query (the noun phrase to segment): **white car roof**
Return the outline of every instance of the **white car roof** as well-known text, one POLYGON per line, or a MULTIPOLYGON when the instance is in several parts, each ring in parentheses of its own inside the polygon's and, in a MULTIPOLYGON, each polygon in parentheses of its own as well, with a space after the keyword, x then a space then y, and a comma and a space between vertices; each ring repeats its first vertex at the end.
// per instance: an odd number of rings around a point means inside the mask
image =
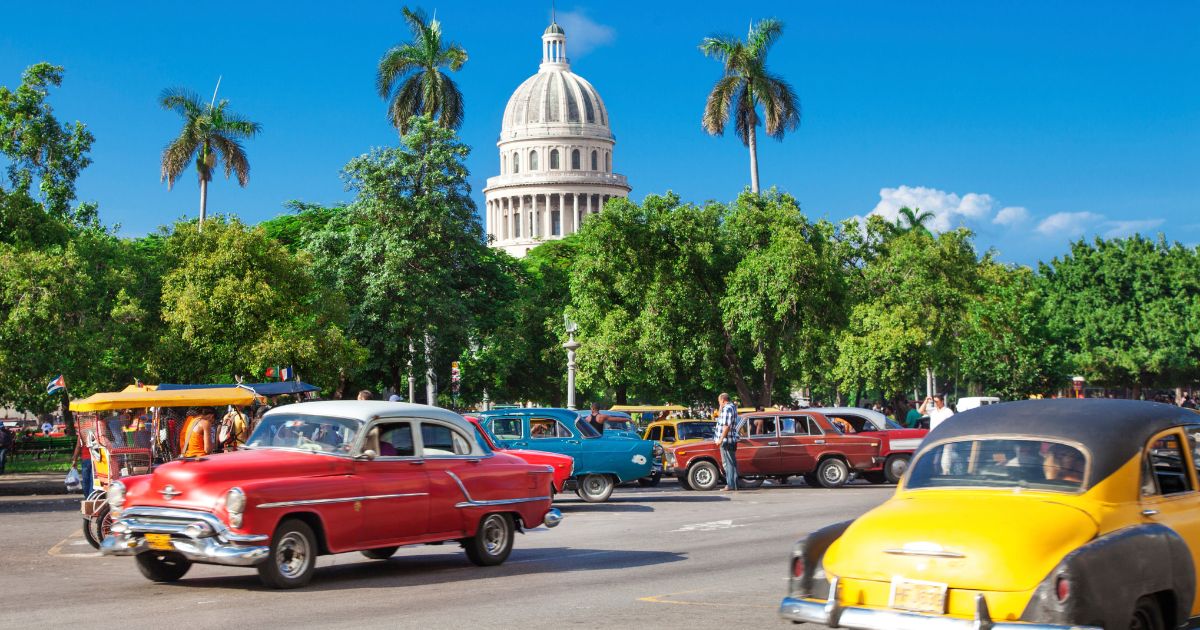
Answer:
POLYGON ((295 414, 336 417, 355 419, 365 422, 378 418, 391 417, 422 418, 443 421, 453 425, 470 435, 474 434, 474 427, 461 416, 449 410, 433 406, 408 403, 380 401, 356 401, 320 401, 291 404, 274 408, 265 415, 269 417, 278 414, 295 414))
POLYGON ((840 414, 851 414, 861 416, 866 418, 879 429, 883 430, 887 428, 887 418, 882 413, 869 409, 853 407, 821 407, 819 408, 808 408, 804 411, 814 411, 827 416, 836 416, 840 414))

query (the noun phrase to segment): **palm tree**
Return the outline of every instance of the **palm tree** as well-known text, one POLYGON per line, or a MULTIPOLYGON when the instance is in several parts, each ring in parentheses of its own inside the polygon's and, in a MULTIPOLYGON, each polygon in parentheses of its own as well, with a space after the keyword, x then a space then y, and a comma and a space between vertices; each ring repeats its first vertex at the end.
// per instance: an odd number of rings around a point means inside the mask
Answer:
POLYGON ((387 51, 378 63, 377 88, 382 99, 389 100, 388 115, 401 134, 407 133, 409 117, 420 114, 427 114, 437 119, 444 128, 455 129, 462 124, 464 113, 462 94, 455 83, 440 69, 447 67, 452 71, 458 71, 468 59, 465 49, 456 43, 443 41, 442 25, 437 19, 429 20, 422 10, 413 11, 406 7, 401 10, 412 32, 412 41, 395 46, 387 51))
POLYGON ((928 234, 930 233, 929 229, 924 224, 935 217, 931 211, 923 211, 918 208, 914 209, 904 206, 899 209, 893 230, 897 234, 905 233, 915 230, 920 230, 928 234))
POLYGON ((180 113, 184 120, 183 129, 178 137, 166 146, 162 154, 161 178, 168 183, 169 190, 194 156, 200 187, 200 212, 198 229, 202 230, 206 215, 208 183, 212 178, 218 159, 223 166, 226 178, 235 172, 240 186, 245 187, 248 182, 249 163, 241 140, 255 137, 261 130, 261 125, 227 110, 228 100, 214 100, 205 106, 192 91, 180 88, 171 88, 164 91, 160 97, 162 108, 180 113))
POLYGON ((745 42, 730 36, 714 36, 705 38, 699 46, 704 55, 721 61, 724 65, 724 76, 716 82, 707 99, 702 120, 702 127, 711 135, 723 135, 732 108, 736 133, 750 152, 751 187, 754 194, 759 192, 756 127, 761 123, 757 108, 762 105, 766 134, 780 141, 786 132, 794 130, 800 125, 800 100, 790 85, 782 78, 769 72, 766 66, 766 57, 771 45, 782 35, 783 23, 773 17, 751 25, 745 42))

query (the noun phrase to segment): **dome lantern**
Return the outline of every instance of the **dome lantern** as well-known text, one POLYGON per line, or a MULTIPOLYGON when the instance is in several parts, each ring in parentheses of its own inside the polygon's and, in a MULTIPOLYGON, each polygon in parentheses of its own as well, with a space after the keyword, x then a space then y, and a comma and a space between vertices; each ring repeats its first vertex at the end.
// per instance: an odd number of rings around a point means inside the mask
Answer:
POLYGON ((542 35, 543 49, 542 69, 549 67, 569 68, 569 62, 566 52, 566 43, 565 31, 556 22, 552 22, 542 35))

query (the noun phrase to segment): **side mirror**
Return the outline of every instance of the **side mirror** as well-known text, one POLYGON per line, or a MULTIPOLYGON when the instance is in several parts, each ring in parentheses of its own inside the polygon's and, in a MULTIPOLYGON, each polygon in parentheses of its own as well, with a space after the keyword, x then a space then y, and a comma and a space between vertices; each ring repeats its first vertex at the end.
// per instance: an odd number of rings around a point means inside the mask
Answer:
POLYGON ((370 449, 367 449, 363 451, 354 459, 358 460, 362 460, 369 461, 373 460, 378 457, 378 453, 374 450, 370 449))

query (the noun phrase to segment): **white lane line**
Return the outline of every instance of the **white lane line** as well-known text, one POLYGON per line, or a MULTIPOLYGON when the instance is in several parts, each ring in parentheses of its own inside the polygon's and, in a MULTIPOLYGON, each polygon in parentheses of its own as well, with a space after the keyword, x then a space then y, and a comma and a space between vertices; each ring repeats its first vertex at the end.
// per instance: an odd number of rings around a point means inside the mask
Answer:
POLYGON ((723 530, 747 526, 743 524, 734 524, 730 518, 723 520, 719 520, 685 525, 668 533, 699 531, 705 532, 723 530))

